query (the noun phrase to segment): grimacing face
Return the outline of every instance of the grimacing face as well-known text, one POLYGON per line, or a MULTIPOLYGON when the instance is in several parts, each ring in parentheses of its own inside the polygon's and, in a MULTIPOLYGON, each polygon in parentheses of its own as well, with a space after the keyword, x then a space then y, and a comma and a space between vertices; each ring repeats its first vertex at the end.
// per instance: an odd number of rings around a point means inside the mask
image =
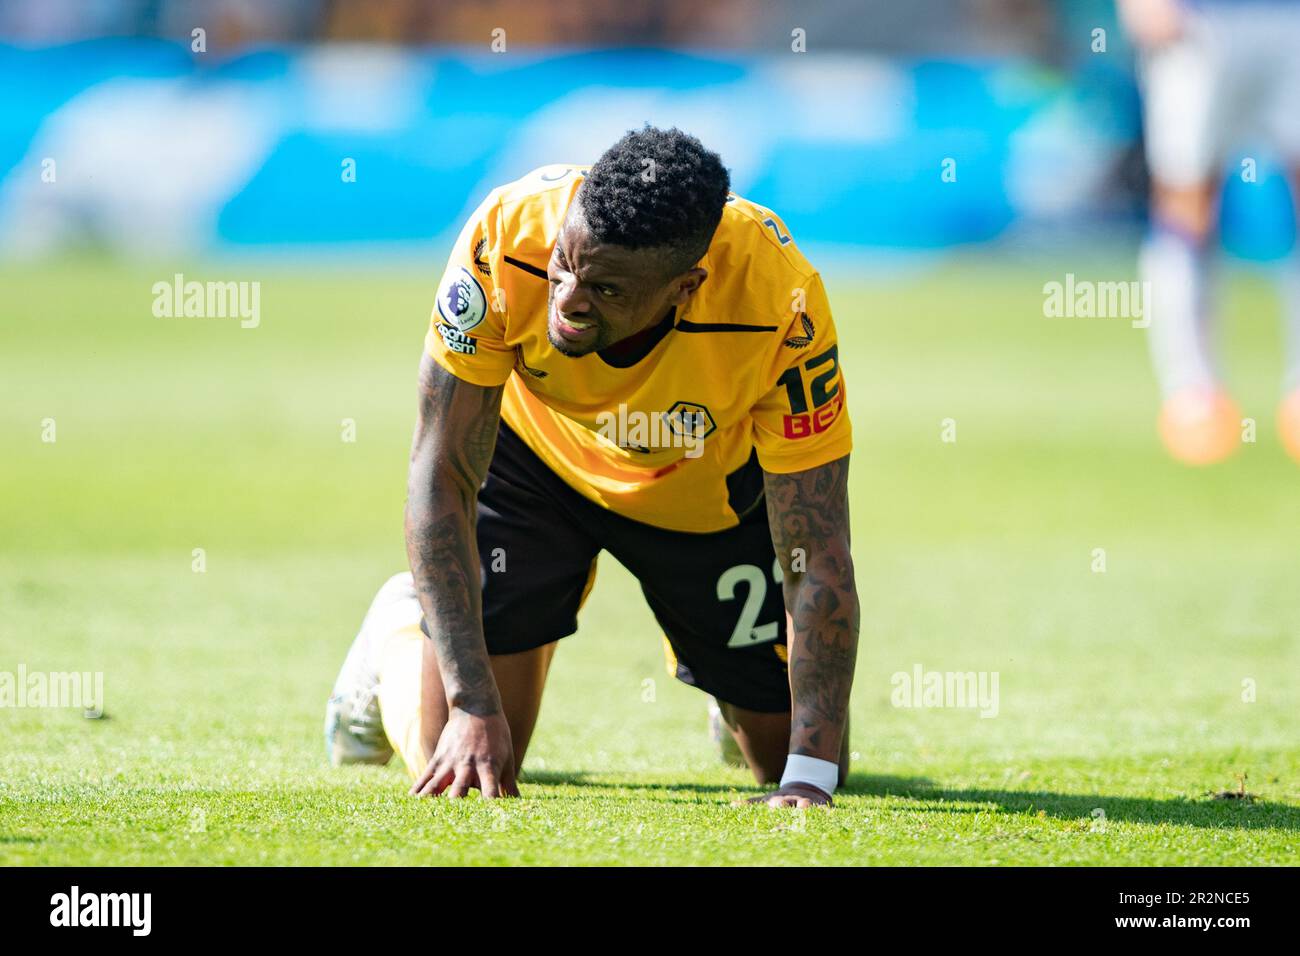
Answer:
POLYGON ((594 241, 577 202, 572 204, 548 263, 548 341, 559 353, 576 358, 607 347, 651 327, 665 317, 671 307, 683 307, 707 277, 707 270, 697 268, 666 276, 664 250, 655 248, 633 249, 594 241))

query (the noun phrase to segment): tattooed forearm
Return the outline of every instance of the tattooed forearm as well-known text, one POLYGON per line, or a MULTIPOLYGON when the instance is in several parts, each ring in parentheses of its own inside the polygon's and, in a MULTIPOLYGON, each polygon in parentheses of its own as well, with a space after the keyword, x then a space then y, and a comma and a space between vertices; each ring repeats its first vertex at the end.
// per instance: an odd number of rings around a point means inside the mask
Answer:
POLYGON ((419 383, 420 405, 410 462, 405 526, 406 546, 415 586, 434 645, 450 705, 482 716, 500 711, 500 703, 483 637, 479 559, 475 533, 477 492, 487 472, 497 435, 502 387, 479 387, 453 377, 426 355, 421 363, 419 383))
POLYGON ((847 480, 849 459, 845 458, 796 474, 765 474, 765 492, 773 543, 784 574, 784 594, 790 627, 788 636, 789 668, 793 704, 790 752, 835 761, 839 758, 856 658, 860 614, 850 550, 847 480))

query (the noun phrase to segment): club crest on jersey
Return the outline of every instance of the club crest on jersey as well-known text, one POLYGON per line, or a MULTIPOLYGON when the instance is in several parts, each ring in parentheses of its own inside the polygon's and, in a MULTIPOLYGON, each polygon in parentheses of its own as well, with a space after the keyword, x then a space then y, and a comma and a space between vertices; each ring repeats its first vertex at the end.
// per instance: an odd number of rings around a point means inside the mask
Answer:
POLYGON ((486 314, 486 297, 482 287, 472 274, 465 267, 457 266, 448 269, 440 286, 437 301, 437 310, 444 322, 462 332, 468 332, 482 322, 486 314))
POLYGON ((700 440, 708 437, 716 430, 717 426, 710 411, 704 406, 695 402, 677 401, 664 415, 664 421, 674 434, 681 436, 692 436, 700 440))
POLYGON ((656 413, 637 409, 629 409, 626 403, 620 403, 616 410, 602 411, 596 415, 596 432, 612 443, 624 449, 642 454, 648 454, 668 448, 683 448, 685 459, 699 458, 703 453, 702 443, 717 427, 707 408, 696 403, 676 402, 669 411, 656 413))

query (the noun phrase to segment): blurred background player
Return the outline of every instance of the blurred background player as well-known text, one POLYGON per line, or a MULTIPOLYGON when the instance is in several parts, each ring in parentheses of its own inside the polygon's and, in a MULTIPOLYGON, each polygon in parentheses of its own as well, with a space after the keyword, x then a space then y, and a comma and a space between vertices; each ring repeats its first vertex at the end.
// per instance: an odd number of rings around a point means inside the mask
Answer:
MULTIPOLYGON (((1158 429, 1167 449, 1177 460, 1201 466, 1229 457, 1240 442, 1241 412, 1223 385, 1211 319, 1214 311, 1212 256, 1222 178, 1233 148, 1260 137, 1280 153, 1291 172, 1293 199, 1300 183, 1300 3, 1293 0, 1119 0, 1120 17, 1140 50, 1139 78, 1143 97, 1147 155, 1151 178, 1151 229, 1141 252, 1141 271, 1154 297, 1149 335, 1152 359, 1163 397, 1158 429)), ((1278 428, 1289 455, 1300 461, 1300 254, 1293 248, 1284 275, 1285 368, 1278 428)))

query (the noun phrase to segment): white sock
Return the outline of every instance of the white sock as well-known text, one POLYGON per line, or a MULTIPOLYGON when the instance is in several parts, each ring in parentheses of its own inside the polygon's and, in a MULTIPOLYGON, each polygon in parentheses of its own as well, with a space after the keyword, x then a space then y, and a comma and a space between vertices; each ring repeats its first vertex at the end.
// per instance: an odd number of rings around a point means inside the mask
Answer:
POLYGON ((1182 232, 1157 224, 1144 242, 1139 259, 1141 278, 1149 283, 1151 324, 1147 331, 1153 366, 1164 397, 1188 387, 1216 387, 1218 380, 1215 361, 1210 349, 1208 293, 1210 284, 1208 243, 1196 241, 1182 232))
POLYGON ((391 577, 381 588, 374 599, 349 650, 335 685, 334 694, 339 695, 357 687, 373 687, 378 684, 385 653, 385 641, 395 631, 411 623, 419 624, 422 615, 409 571, 391 577))

